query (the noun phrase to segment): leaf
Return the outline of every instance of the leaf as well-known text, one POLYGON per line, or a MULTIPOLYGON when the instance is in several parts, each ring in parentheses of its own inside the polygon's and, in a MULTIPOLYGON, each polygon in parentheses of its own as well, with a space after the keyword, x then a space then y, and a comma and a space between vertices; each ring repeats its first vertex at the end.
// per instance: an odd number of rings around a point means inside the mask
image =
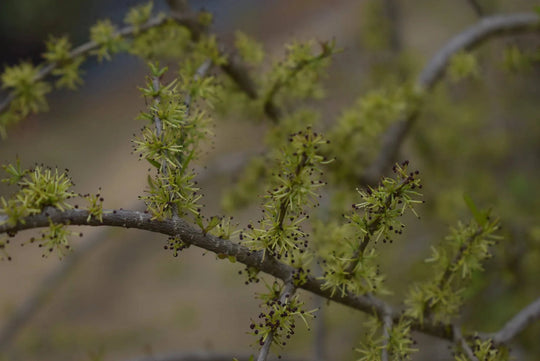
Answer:
POLYGON ((204 229, 205 233, 206 233, 213 229, 220 223, 221 219, 220 217, 214 216, 210 219, 210 220, 208 224, 204 229))
POLYGON ((160 163, 150 158, 146 158, 147 161, 156 168, 159 169, 160 169, 161 166, 160 163))
POLYGON ((486 223, 488 218, 489 212, 490 211, 479 211, 475 204, 474 203, 471 197, 464 193, 463 198, 467 206, 471 212, 475 220, 480 226, 484 226, 486 223))

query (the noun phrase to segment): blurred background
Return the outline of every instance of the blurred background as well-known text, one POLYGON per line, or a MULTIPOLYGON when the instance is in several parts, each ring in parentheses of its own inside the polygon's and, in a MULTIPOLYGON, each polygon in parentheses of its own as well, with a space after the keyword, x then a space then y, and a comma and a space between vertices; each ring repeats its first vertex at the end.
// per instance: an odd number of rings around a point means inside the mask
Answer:
MULTIPOLYGON (((250 320, 259 313, 254 293, 260 286, 244 286, 244 278, 236 274, 243 268, 191 247, 175 259, 163 249, 166 237, 134 230, 80 228, 85 237, 74 239, 74 249, 85 249, 84 256, 71 262, 50 256, 44 260, 38 247, 11 245, 12 262, 0 261, 0 331, 17 309, 43 287, 51 291, 37 301, 40 305, 6 344, 1 360, 130 360, 138 357, 189 351, 213 351, 241 355, 256 351, 254 338, 248 334, 250 320)), ((469 193, 481 207, 490 208, 502 219, 505 238, 486 267, 488 272, 474 279, 462 321, 470 328, 494 333, 516 312, 539 296, 540 256, 540 149, 539 62, 515 71, 504 65, 505 49, 512 45, 528 51, 538 51, 539 34, 495 38, 477 49, 480 76, 458 82, 443 80, 426 99, 421 115, 402 149, 401 159, 410 159, 423 174, 426 205, 420 209, 422 220, 406 220, 412 225, 397 245, 381 249, 383 270, 388 276, 388 287, 398 291, 388 298, 398 307, 411 280, 429 276, 421 260, 429 256, 429 245, 439 242, 448 232, 448 227, 470 217, 460 195, 469 193)), ((191 1, 192 9, 206 9, 215 15, 212 30, 223 44, 230 46, 238 29, 261 41, 268 55, 265 65, 284 55, 283 44, 295 40, 334 40, 343 51, 333 58, 325 84, 326 98, 312 105, 323 114, 324 124, 331 124, 364 93, 384 81, 415 77, 431 56, 453 36, 478 20, 478 15, 468 0, 380 0, 211 1, 191 1), (377 16, 386 16, 388 27, 379 25, 377 16)), ((16 155, 26 167, 36 162, 69 169, 79 193, 96 193, 101 186, 106 208, 143 209, 137 198, 145 188, 147 167, 132 154, 131 139, 144 122, 135 118, 146 106, 136 87, 144 85, 147 68, 143 60, 120 53, 109 62, 87 61, 83 66, 85 84, 76 91, 56 90, 49 95, 50 112, 30 117, 8 130, 8 138, 0 141, 0 163, 14 162, 16 155)), ((89 27, 104 17, 119 25, 128 9, 139 1, 4 0, 0 1, 0 67, 11 66, 22 60, 38 63, 48 36, 68 34, 75 46, 87 41, 89 27)), ((237 170, 249 155, 263 151, 263 138, 269 123, 231 112, 216 117, 215 138, 198 162, 206 215, 222 214, 221 197, 234 183, 237 170)), ((339 305, 328 304, 324 316, 328 360, 354 360, 362 334, 363 315, 339 305)), ((540 359, 540 326, 536 323, 512 344, 519 360, 540 359)), ((421 350, 413 360, 450 360, 449 345, 435 338, 415 334, 421 350)), ((485 14, 533 11, 535 0, 478 0, 485 14)), ((282 354, 313 360, 314 334, 298 324, 299 333, 282 354)), ((244 226, 259 209, 257 204, 234 211, 237 222, 244 226)), ((168 11, 164 0, 154 2, 157 10, 168 11)), ((30 237, 30 232, 17 236, 21 243, 30 237)), ((315 307, 317 301, 308 294, 305 299, 315 307)), ((2 185, 0 195, 7 195, 10 190, 2 185)))

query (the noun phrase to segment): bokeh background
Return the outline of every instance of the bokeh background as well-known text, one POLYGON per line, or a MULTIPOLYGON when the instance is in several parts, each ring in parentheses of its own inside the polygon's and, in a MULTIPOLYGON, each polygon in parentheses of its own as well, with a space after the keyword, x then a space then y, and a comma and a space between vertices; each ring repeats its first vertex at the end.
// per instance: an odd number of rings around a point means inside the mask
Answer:
MULTIPOLYGON (((75 248, 88 249, 57 282, 47 283, 68 262, 51 255, 44 260, 38 247, 13 245, 9 251, 14 260, 0 262, 0 330, 19 307, 42 287, 52 287, 35 314, 29 318, 5 348, 4 360, 127 360, 147 355, 201 350, 242 354, 253 352, 255 339, 247 334, 250 319, 258 315, 258 302, 253 295, 259 286, 244 286, 244 279, 236 273, 242 268, 197 249, 188 249, 177 259, 163 249, 165 237, 135 230, 83 229, 84 238, 74 240, 75 248)), ((428 276, 421 260, 429 255, 429 245, 443 238, 449 226, 469 216, 460 194, 466 192, 502 219, 506 239, 495 252, 495 260, 488 262, 486 275, 476 278, 465 312, 468 327, 494 332, 513 314, 539 296, 540 272, 540 196, 538 186, 540 167, 540 88, 538 64, 514 73, 504 68, 503 51, 509 45, 538 49, 538 34, 492 40, 476 51, 482 69, 479 78, 456 83, 443 80, 430 95, 420 117, 403 148, 401 158, 411 158, 424 175, 426 206, 420 210, 423 221, 410 220, 412 225, 400 244, 383 250, 382 267, 389 277, 389 287, 402 291, 414 279, 428 276)), ((415 0, 401 1, 324 0, 266 1, 258 0, 191 1, 193 9, 205 8, 215 15, 212 29, 223 43, 231 46, 235 30, 243 30, 263 43, 270 62, 283 55, 283 44, 295 40, 335 40, 344 51, 334 57, 325 84, 328 96, 315 105, 329 125, 336 120, 341 111, 388 74, 404 72, 414 77, 431 56, 453 35, 479 20, 467 0, 415 0), (392 24, 397 38, 381 45, 373 20, 374 8, 391 4, 397 9, 392 24)), ((131 154, 131 136, 143 125, 136 115, 146 107, 136 87, 143 85, 147 69, 143 61, 122 53, 101 64, 91 59, 83 67, 85 84, 75 92, 60 90, 49 95, 50 112, 30 117, 9 130, 7 139, 0 140, 0 163, 13 162, 17 154, 26 167, 36 162, 69 169, 79 193, 96 192, 101 186, 106 208, 143 208, 138 198, 145 186, 147 166, 131 154)), ((87 41, 89 26, 106 17, 119 24, 128 9, 138 1, 6 0, 0 1, 0 67, 14 65, 21 59, 38 63, 48 35, 68 34, 74 45, 87 41)), ((219 204, 224 191, 233 185, 236 174, 230 173, 250 155, 262 151, 262 137, 269 124, 230 113, 216 117, 215 137, 198 163, 207 215, 223 214, 219 204)), ((363 315, 331 303, 324 314, 328 360, 353 360, 362 332, 363 315)), ((538 360, 540 327, 536 323, 512 345, 519 360, 538 360)), ((414 335, 422 350, 414 360, 449 360, 448 344, 426 336, 414 335)), ((536 1, 478 0, 487 14, 532 11, 536 1)), ((300 331, 283 354, 312 359, 314 332, 300 331)), ((234 212, 241 225, 257 215, 257 204, 234 212)), ((403 294, 398 292, 388 298, 399 306, 403 294)), ((155 1, 156 9, 168 10, 164 1, 155 1)), ((315 305, 317 301, 306 294, 306 301, 315 305)), ((10 191, 1 186, 0 195, 10 191)))

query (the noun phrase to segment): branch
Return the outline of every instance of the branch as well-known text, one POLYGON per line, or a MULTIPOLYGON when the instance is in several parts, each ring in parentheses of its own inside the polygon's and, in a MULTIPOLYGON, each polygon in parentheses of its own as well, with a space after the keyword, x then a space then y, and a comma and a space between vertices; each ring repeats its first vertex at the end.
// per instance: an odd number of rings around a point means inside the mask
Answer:
POLYGON ((540 320, 540 297, 534 301, 519 312, 496 333, 483 335, 486 338, 491 338, 496 344, 507 343, 515 337, 527 327, 534 322, 540 320))
POLYGON ((469 4, 473 9, 473 10, 478 17, 483 17, 485 14, 482 8, 478 2, 477 0, 467 0, 467 1, 469 4))
MULTIPOLYGON (((230 77, 236 84, 250 99, 255 100, 259 99, 260 95, 254 80, 250 77, 248 68, 238 60, 236 54, 224 50, 224 46, 220 45, 221 53, 226 57, 227 62, 221 66, 222 71, 230 77)), ((166 0, 171 10, 171 16, 178 21, 188 18, 193 18, 193 16, 185 16, 192 13, 185 1, 179 0, 166 0)), ((208 28, 202 27, 197 21, 184 21, 181 23, 188 28, 192 34, 194 41, 204 34, 208 32, 208 28)), ((264 113, 276 124, 281 117, 281 111, 273 101, 269 101, 264 108, 264 113)))
MULTIPOLYGON (((271 345, 272 345, 274 336, 274 332, 273 331, 268 334, 260 351, 258 356, 257 361, 267 361, 271 345)), ((286 284, 280 296, 279 300, 282 304, 286 303, 288 297, 292 297, 296 290, 294 285, 290 278, 286 282, 286 284)))
POLYGON ((382 320, 383 320, 383 347, 381 353, 381 361, 388 361, 389 359, 388 351, 388 347, 390 340, 390 333, 393 325, 393 321, 391 315, 391 310, 387 310, 387 313, 385 313, 382 320))
MULTIPOLYGON (((80 247, 66 257, 61 264, 43 279, 37 289, 19 305, 0 329, 0 350, 5 350, 16 337, 20 331, 32 318, 41 307, 49 300, 49 296, 59 287, 86 255, 107 239, 105 229, 101 228, 102 232, 96 234, 92 234, 88 240, 80 247)), ((210 178, 218 177, 228 173, 234 173, 238 172, 244 163, 247 156, 244 154, 235 154, 231 155, 225 155, 212 162, 213 166, 209 166, 207 170, 201 169, 195 173, 203 172, 197 177, 198 182, 203 182, 210 178)), ((231 357, 227 359, 230 361, 231 357)))
MULTIPOLYGON (((170 19, 170 18, 162 16, 157 16, 152 18, 145 24, 139 27, 131 26, 127 26, 117 31, 115 34, 124 37, 130 37, 155 27, 160 26, 170 19)), ((89 41, 73 49, 69 55, 69 59, 74 59, 80 56, 84 56, 96 49, 101 45, 93 41, 89 41)), ((60 66, 60 64, 53 62, 54 63, 42 64, 42 68, 34 79, 34 82, 40 81, 50 75, 54 70, 60 66)), ((9 94, 0 104, 0 113, 4 112, 15 98, 14 94, 9 94)), ((184 17, 174 19, 180 23, 190 23, 189 18, 184 17)))
POLYGON ((478 361, 478 359, 474 354, 472 350, 469 346, 466 341, 463 337, 460 328, 456 325, 453 326, 454 342, 457 343, 464 353, 469 361, 478 361))
MULTIPOLYGON (((501 15, 486 17, 454 37, 434 55, 419 75, 416 82, 417 92, 422 93, 432 89, 443 76, 453 55, 464 50, 469 50, 496 36, 518 33, 536 32, 540 30, 540 19, 538 15, 533 13, 517 13, 519 14, 501 15)), ((409 114, 405 115, 389 128, 382 141, 381 151, 375 160, 366 171, 360 182, 365 185, 373 185, 378 182, 385 169, 389 168, 396 158, 400 147, 419 114, 419 110, 415 109, 409 114)))
MULTIPOLYGON (((103 221, 101 222, 93 217, 88 220, 89 212, 85 210, 75 209, 63 211, 48 206, 39 214, 26 217, 14 226, 7 225, 7 216, 0 216, 0 233, 14 233, 24 230, 49 226, 50 222, 70 225, 109 226, 138 229, 173 236, 178 236, 185 242, 220 255, 235 257, 236 261, 285 281, 295 272, 294 268, 271 257, 264 257, 263 251, 253 251, 239 244, 207 234, 203 234, 200 229, 196 229, 180 218, 156 220, 149 214, 141 212, 126 210, 108 210, 103 212, 103 221)), ((369 314, 374 314, 380 318, 389 313, 395 322, 399 321, 401 313, 394 310, 385 302, 371 295, 356 295, 348 293, 342 297, 340 293, 332 294, 331 289, 321 290, 322 281, 312 276, 308 276, 306 282, 298 287, 325 298, 369 314)), ((446 325, 438 324, 413 322, 411 327, 415 330, 449 340, 454 339, 451 330, 446 325)))
MULTIPOLYGON (((264 257, 263 251, 253 251, 239 244, 207 234, 203 234, 200 230, 196 229, 180 218, 156 220, 148 213, 126 210, 104 210, 102 222, 92 217, 88 220, 89 212, 85 210, 75 209, 63 211, 47 206, 42 213, 26 217, 19 223, 13 226, 7 224, 7 216, 0 216, 0 233, 12 234, 24 230, 49 226, 51 222, 69 225, 108 226, 139 229, 171 236, 178 236, 185 242, 212 252, 216 254, 233 257, 239 262, 247 266, 256 268, 265 273, 269 274, 286 282, 296 269, 271 257, 264 257)), ((342 297, 339 293, 333 295, 330 289, 322 290, 322 281, 312 276, 308 276, 306 282, 298 287, 325 298, 366 313, 373 314, 382 319, 389 314, 394 322, 398 322, 402 316, 400 312, 392 309, 386 302, 371 295, 356 295, 348 293, 342 297)), ((497 343, 508 342, 531 323, 540 317, 540 297, 508 322, 503 329, 495 334, 485 334, 483 338, 492 338, 497 343)), ((410 326, 414 330, 454 342, 453 325, 428 322, 421 323, 415 321, 410 326)))

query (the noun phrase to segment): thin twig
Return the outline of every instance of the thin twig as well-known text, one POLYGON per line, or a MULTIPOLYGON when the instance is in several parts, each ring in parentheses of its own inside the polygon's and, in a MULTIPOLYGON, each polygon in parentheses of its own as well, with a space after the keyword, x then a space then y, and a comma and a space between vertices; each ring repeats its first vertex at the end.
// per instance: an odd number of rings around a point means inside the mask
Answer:
MULTIPOLYGON (((223 45, 220 45, 221 54, 225 56, 227 62, 221 65, 222 71, 229 76, 238 87, 242 91, 252 100, 257 100, 260 96, 255 82, 249 74, 249 70, 238 58, 234 53, 227 51, 223 45)), ((190 9, 185 1, 179 1, 182 6, 178 6, 178 1, 171 0, 167 0, 168 4, 171 10, 171 16, 176 19, 193 19, 190 9)), ((202 27, 197 21, 189 21, 183 20, 181 23, 191 31, 192 39, 196 40, 208 32, 208 27, 202 27)), ((272 100, 265 105, 264 111, 267 116, 275 123, 279 122, 282 112, 272 100)))
MULTIPOLYGON (((113 36, 129 37, 162 25, 171 18, 162 16, 157 16, 147 21, 144 25, 138 27, 132 26, 127 26, 117 31, 113 36)), ((85 56, 100 46, 101 45, 93 41, 89 41, 73 49, 68 56, 69 59, 74 59, 81 56, 85 56)), ((39 66, 41 69, 33 80, 35 82, 42 80, 51 74, 61 64, 54 62, 52 63, 45 63, 39 66)), ((0 104, 0 113, 4 112, 16 97, 12 94, 9 94, 0 104)), ((176 18, 174 19, 180 23, 189 21, 186 17, 181 18, 176 18)))
MULTIPOLYGON (((199 80, 199 79, 204 77, 210 68, 211 68, 212 62, 209 58, 201 64, 194 75, 194 80, 199 80)), ((188 116, 190 112, 192 100, 192 97, 190 93, 187 93, 185 97, 184 104, 186 108, 186 116, 188 116)))
POLYGON ((485 13, 484 12, 484 11, 480 5, 477 0, 467 0, 467 1, 469 4, 473 9, 473 10, 478 17, 483 17, 485 13))
POLYGON ((390 309, 388 309, 384 315, 382 319, 383 323, 383 346, 381 352, 381 361, 388 361, 389 359, 388 348, 390 341, 390 334, 393 324, 393 322, 390 309))
MULTIPOLYGON (((270 348, 273 342, 274 333, 270 332, 267 336, 257 358, 257 361, 267 361, 268 356, 269 354, 270 348)), ((290 299, 293 295, 296 289, 292 281, 289 279, 286 283, 284 288, 280 296, 279 301, 283 304, 287 302, 287 299, 290 299)))
MULTIPOLYGON (((93 233, 91 237, 80 247, 76 248, 74 252, 68 255, 65 260, 39 283, 40 285, 36 290, 19 305, 0 329, 0 350, 5 350, 17 336, 20 331, 32 319, 39 309, 45 305, 48 300, 50 295, 54 294, 54 290, 58 288, 82 260, 86 259, 86 255, 107 239, 107 228, 100 228, 101 232, 93 233)), ((244 154, 236 154, 234 155, 225 155, 217 159, 213 162, 214 166, 209 166, 208 170, 201 169, 195 173, 199 174, 197 180, 203 183, 206 179, 217 177, 225 173, 237 173, 244 163, 248 155, 244 154), (222 166, 227 163, 227 167, 222 166)), ((231 357, 227 359, 230 361, 231 357)))
MULTIPOLYGON (((538 15, 533 13, 519 13, 486 17, 452 38, 431 59, 419 75, 416 82, 418 94, 431 90, 443 76, 452 57, 460 51, 469 50, 496 36, 502 35, 540 31, 540 19, 538 15)), ((386 133, 382 140, 381 151, 374 161, 368 168, 360 180, 361 185, 374 185, 395 160, 400 147, 409 131, 420 113, 419 109, 413 109, 410 113, 402 116, 386 133)))
POLYGON ((532 323, 540 320, 540 297, 520 311, 510 320, 496 333, 482 335, 486 338, 490 338, 497 344, 507 343, 532 323))
POLYGON ((459 326, 453 324, 453 328, 454 342, 459 345, 459 346, 462 350, 468 359, 470 361, 478 361, 477 357, 474 354, 472 350, 463 337, 459 326))

